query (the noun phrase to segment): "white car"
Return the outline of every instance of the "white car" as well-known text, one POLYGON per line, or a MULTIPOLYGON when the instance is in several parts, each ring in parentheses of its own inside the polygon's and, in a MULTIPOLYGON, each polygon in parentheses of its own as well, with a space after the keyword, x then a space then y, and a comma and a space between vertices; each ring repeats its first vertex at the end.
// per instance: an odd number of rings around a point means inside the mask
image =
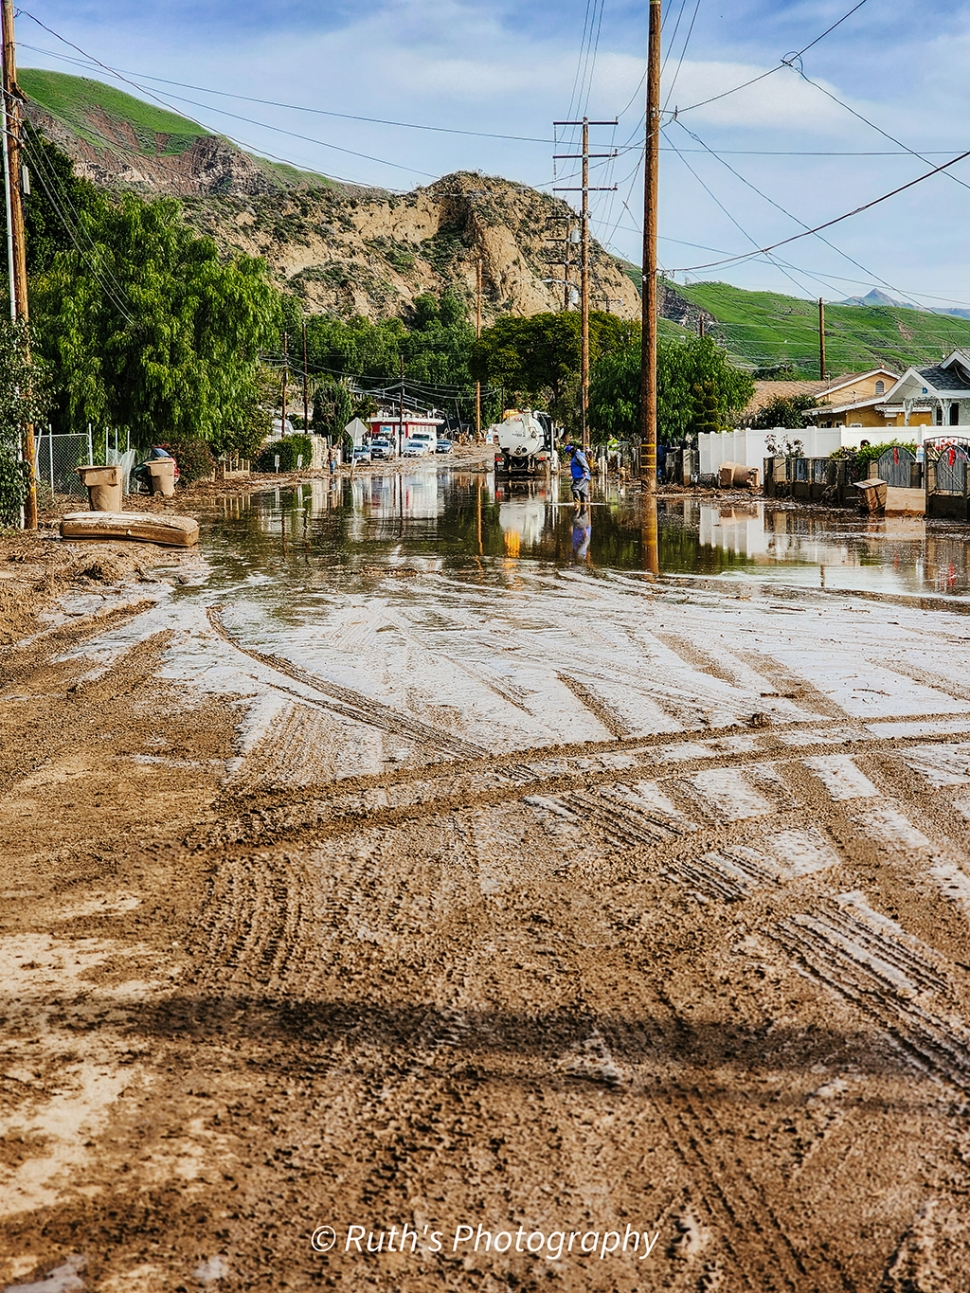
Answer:
POLYGON ((433 433, 415 432, 406 439, 403 448, 403 457, 417 457, 435 454, 437 437, 433 433))

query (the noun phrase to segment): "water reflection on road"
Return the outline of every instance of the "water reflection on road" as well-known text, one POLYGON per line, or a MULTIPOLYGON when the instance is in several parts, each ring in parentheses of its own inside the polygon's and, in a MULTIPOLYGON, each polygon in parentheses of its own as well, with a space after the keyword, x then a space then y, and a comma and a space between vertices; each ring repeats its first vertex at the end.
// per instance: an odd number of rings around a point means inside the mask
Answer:
MULTIPOLYGON (((569 499, 567 480, 502 486, 489 474, 429 463, 415 470, 317 481, 216 502, 205 523, 206 543, 216 583, 267 575, 313 584, 320 578, 352 582, 384 571, 474 570, 476 579, 506 580, 524 561, 546 567, 581 567, 590 570, 649 570, 652 523, 637 485, 614 483, 595 487, 590 506, 578 511, 569 499)), ((912 517, 872 521, 851 512, 798 511, 755 500, 734 503, 691 495, 660 497, 657 508, 657 559, 661 575, 695 575, 779 585, 878 592, 966 595, 970 590, 967 529, 912 517)))

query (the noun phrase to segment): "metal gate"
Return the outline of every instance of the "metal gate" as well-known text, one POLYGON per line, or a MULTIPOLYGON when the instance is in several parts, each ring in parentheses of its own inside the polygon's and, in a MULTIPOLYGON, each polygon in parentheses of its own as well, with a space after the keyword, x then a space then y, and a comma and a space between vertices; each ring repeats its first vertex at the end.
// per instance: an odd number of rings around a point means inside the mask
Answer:
POLYGON ((877 460, 877 475, 891 487, 902 488, 919 488, 921 482, 917 478, 915 455, 908 449, 902 446, 894 445, 884 451, 877 460))
POLYGON ((970 474, 967 448, 960 445, 927 448, 926 461, 927 485, 927 514, 934 517, 966 521, 970 518, 970 474))

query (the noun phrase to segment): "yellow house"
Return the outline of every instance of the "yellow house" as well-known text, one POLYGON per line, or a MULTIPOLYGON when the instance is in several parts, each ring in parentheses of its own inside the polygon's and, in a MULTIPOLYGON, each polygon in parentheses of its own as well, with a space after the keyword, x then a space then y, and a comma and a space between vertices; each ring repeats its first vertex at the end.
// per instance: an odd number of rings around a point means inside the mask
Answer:
MULTIPOLYGON (((898 375, 886 369, 879 368, 859 375, 841 379, 815 396, 819 406, 805 411, 805 417, 819 426, 828 428, 843 427, 870 428, 892 431, 904 421, 902 405, 891 404, 887 398, 900 381, 898 375)), ((912 405, 908 419, 908 425, 930 425, 932 418, 932 409, 930 403, 912 405)))

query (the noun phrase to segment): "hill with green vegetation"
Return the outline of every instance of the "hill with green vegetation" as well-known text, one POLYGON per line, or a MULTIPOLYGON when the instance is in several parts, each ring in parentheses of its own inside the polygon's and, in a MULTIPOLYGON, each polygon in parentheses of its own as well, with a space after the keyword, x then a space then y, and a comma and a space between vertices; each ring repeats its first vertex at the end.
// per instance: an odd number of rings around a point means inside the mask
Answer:
POLYGON ((77 172, 104 186, 180 196, 226 193, 250 194, 335 186, 329 178, 252 155, 188 118, 93 79, 42 69, 21 68, 17 77, 28 101, 28 118, 71 157, 77 172))
MULTIPOLYGON (((665 283, 663 314, 694 330, 703 315, 708 333, 719 340, 736 362, 754 371, 778 367, 792 370, 790 376, 812 378, 819 375, 818 302, 775 293, 749 291, 719 282, 703 282, 684 286, 665 283)), ((862 371, 882 366, 901 373, 907 366, 931 364, 958 347, 970 349, 970 320, 901 306, 825 305, 826 368, 829 375, 862 371)))

